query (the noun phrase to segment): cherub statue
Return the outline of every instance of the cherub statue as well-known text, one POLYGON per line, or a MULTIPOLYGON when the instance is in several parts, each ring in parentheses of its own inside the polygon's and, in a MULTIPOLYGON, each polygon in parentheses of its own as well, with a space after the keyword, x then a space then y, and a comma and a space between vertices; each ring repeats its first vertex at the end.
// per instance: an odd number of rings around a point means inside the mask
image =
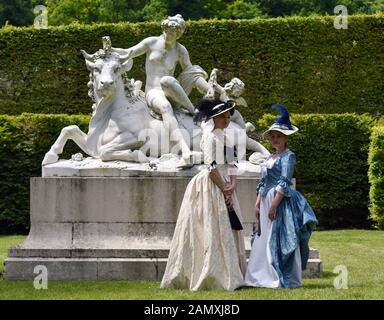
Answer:
MULTIPOLYGON (((224 87, 220 86, 217 82, 217 73, 218 69, 214 68, 211 72, 210 77, 208 81, 209 85, 213 88, 215 92, 219 93, 220 100, 226 101, 231 100, 235 101, 237 106, 241 106, 248 107, 248 106, 245 100, 242 96, 245 90, 245 85, 240 79, 235 77, 231 79, 231 81, 225 84, 224 87)), ((248 132, 256 130, 253 124, 248 121, 246 124, 240 112, 236 109, 234 113, 231 117, 231 121, 235 122, 248 132)), ((215 94, 209 90, 205 96, 207 98, 211 98, 215 94)))

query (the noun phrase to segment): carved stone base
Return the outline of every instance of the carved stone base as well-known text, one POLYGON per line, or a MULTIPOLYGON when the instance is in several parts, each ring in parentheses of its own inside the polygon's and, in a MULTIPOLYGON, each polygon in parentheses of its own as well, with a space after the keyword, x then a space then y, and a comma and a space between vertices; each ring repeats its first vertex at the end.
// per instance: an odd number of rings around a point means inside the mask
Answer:
MULTIPOLYGON (((113 279, 150 280, 161 280, 165 267, 172 236, 185 189, 193 174, 181 176, 157 173, 152 176, 144 175, 117 177, 57 177, 31 178, 31 230, 27 239, 20 245, 9 250, 4 269, 4 277, 9 280, 24 279, 34 279, 34 267, 41 264, 47 267, 49 280, 113 279)), ((249 173, 239 178, 237 192, 245 224, 245 242, 248 252, 250 244, 249 237, 252 231, 252 224, 254 220, 254 212, 253 207, 256 196, 255 190, 259 179, 258 173, 249 173)), ((313 256, 306 276, 321 276, 321 261, 316 261, 317 257, 313 256)))
MULTIPOLYGON (((34 268, 39 265, 45 266, 48 271, 48 278, 52 280, 138 280, 161 281, 167 263, 168 250, 155 250, 151 249, 145 250, 125 249, 121 250, 105 249, 79 249, 69 250, 65 249, 61 250, 37 249, 33 250, 23 249, 11 249, 4 268, 4 277, 8 280, 30 280, 35 277, 34 268)), ((318 251, 311 248, 307 269, 303 271, 303 278, 317 278, 322 276, 322 261, 318 258, 318 251)), ((246 255, 249 256, 249 248, 246 255)))

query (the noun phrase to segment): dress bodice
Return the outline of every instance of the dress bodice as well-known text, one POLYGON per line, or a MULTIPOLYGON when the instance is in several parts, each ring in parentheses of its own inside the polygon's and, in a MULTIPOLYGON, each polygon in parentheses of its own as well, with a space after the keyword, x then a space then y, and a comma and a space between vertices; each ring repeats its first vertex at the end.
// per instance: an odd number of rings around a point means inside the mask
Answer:
POLYGON ((261 173, 261 177, 264 178, 266 177, 268 173, 268 169, 272 169, 276 160, 276 158, 269 157, 268 159, 260 163, 261 173))
POLYGON ((235 167, 237 160, 236 149, 233 143, 225 134, 225 130, 218 130, 220 129, 212 130, 206 129, 203 133, 201 142, 200 146, 203 153, 204 159, 204 164, 207 165, 208 169, 211 170, 215 168, 219 168, 235 167))
POLYGON ((276 158, 275 159, 269 158, 268 160, 261 164, 261 168, 262 178, 257 188, 257 192, 262 192, 262 196, 265 197, 268 192, 271 188, 276 188, 276 190, 282 193, 286 196, 290 196, 292 191, 290 187, 296 161, 295 154, 291 150, 287 149, 276 158))

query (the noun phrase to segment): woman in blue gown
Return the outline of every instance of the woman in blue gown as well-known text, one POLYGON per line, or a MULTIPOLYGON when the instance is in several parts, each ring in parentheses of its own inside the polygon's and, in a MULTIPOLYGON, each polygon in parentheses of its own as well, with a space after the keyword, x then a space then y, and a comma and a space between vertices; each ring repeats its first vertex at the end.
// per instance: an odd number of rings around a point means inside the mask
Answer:
POLYGON ((261 233, 254 239, 245 277, 245 285, 255 287, 282 288, 293 288, 301 286, 301 272, 305 269, 309 255, 309 249, 308 242, 313 229, 317 222, 314 212, 301 193, 291 188, 294 169, 296 162, 295 154, 287 148, 288 136, 297 132, 298 128, 291 124, 288 111, 283 105, 274 105, 273 108, 278 110, 282 116, 275 119, 275 123, 263 134, 270 139, 272 146, 277 150, 265 162, 261 164, 262 178, 257 188, 258 195, 255 205, 256 216, 259 220, 261 233))

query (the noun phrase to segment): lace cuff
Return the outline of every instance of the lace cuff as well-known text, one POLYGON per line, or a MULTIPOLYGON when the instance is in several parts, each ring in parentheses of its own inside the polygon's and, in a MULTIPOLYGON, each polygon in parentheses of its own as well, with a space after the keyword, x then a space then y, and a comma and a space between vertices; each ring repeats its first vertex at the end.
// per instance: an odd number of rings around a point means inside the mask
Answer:
POLYGON ((293 184, 292 183, 287 177, 281 176, 280 176, 278 180, 278 184, 275 189, 278 192, 282 194, 287 197, 290 197, 292 193, 292 189, 289 187, 293 184))

